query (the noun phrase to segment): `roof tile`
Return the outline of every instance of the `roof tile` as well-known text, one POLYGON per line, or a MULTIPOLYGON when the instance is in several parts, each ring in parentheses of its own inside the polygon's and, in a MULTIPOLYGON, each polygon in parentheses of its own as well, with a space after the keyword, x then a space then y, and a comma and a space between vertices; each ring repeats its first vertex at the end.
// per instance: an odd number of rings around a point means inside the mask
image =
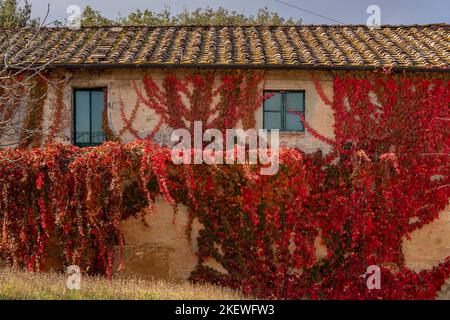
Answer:
POLYGON ((7 47, 9 49, 10 64, 18 64, 49 63, 53 65, 138 65, 142 64, 157 65, 234 65, 302 67, 339 67, 344 66, 365 67, 396 66, 402 68, 448 68, 450 61, 450 32, 448 23, 435 25, 393 26, 385 26, 379 29, 370 29, 365 26, 328 26, 324 25, 294 26, 203 26, 118 27, 85 28, 74 30, 63 28, 4 30, 0 34, 0 57, 3 61, 7 47))

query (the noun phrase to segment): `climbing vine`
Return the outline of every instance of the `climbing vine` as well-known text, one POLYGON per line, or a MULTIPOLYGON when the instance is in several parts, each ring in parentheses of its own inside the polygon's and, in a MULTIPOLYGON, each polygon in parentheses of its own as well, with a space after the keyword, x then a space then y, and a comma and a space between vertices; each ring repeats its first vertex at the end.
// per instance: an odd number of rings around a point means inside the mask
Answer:
POLYGON ((150 76, 144 76, 142 91, 137 82, 133 81, 132 86, 137 98, 129 116, 125 114, 125 104, 122 97, 120 97, 120 112, 124 126, 118 134, 121 135, 128 131, 135 139, 145 138, 151 140, 164 124, 172 128, 183 128, 193 132, 194 126, 194 121, 202 121, 205 129, 214 128, 221 130, 228 128, 234 128, 240 121, 245 129, 255 127, 254 113, 260 106, 265 97, 261 95, 260 87, 264 79, 264 72, 252 72, 232 71, 218 75, 212 71, 206 71, 180 77, 173 74, 166 75, 160 88, 150 76), (138 131, 133 127, 139 108, 143 105, 156 115, 158 120, 152 131, 145 137, 140 136, 138 131))
POLYGON ((21 106, 24 102, 24 97, 27 90, 27 83, 25 75, 26 74, 20 73, 19 74, 0 80, 0 138, 5 135, 10 136, 16 129, 15 123, 20 117, 18 110, 21 110, 21 106))
POLYGON ((31 84, 31 93, 27 105, 28 107, 27 114, 23 122, 19 146, 22 148, 32 147, 32 148, 41 146, 42 136, 42 126, 44 107, 45 99, 47 96, 47 81, 41 77, 36 77, 31 84))
MULTIPOLYGON (((432 269, 416 273, 406 268, 402 250, 402 241, 413 231, 434 220, 447 205, 450 194, 448 161, 450 134, 447 122, 449 118, 450 85, 448 80, 384 75, 359 79, 351 76, 337 77, 333 80, 334 94, 329 100, 335 115, 335 136, 324 141, 333 144, 333 151, 325 157, 320 152, 307 155, 296 149, 280 149, 280 171, 274 176, 259 175, 260 165, 173 165, 169 151, 146 139, 127 144, 109 142, 99 147, 81 149, 73 146, 49 145, 44 149, 24 150, 3 150, 0 160, 0 224, 1 228, 0 259, 12 265, 37 270, 43 269, 49 237, 53 235, 59 241, 65 264, 79 264, 86 272, 112 274, 114 258, 119 260, 124 241, 118 222, 132 215, 141 216, 144 208, 151 207, 158 193, 175 209, 178 202, 189 207, 190 225, 196 218, 203 226, 198 239, 198 264, 191 276, 192 281, 205 281, 232 287, 261 298, 296 299, 432 299, 450 274, 450 257, 432 269), (382 289, 369 291, 362 277, 368 265, 379 265, 382 270, 382 289), (328 250, 323 260, 316 257, 315 243, 320 237, 328 250), (206 264, 211 258, 219 262, 228 273, 220 273, 206 264)), ((145 78, 147 91, 139 99, 173 126, 183 125, 190 130, 188 123, 177 120, 181 114, 190 122, 193 118, 181 100, 179 91, 195 102, 200 120, 211 117, 200 101, 208 100, 217 89, 208 89, 207 73, 187 80, 167 79, 162 89, 156 87, 150 78, 145 78), (197 80, 203 89, 196 93, 187 84, 197 80), (171 93, 170 101, 161 90, 171 93)), ((248 89, 228 90, 235 87, 234 80, 222 79, 220 98, 224 101, 213 105, 220 116, 229 120, 219 128, 236 125, 241 113, 236 102, 250 100, 248 89)), ((128 118, 130 133, 136 115, 128 118)), ((312 136, 324 140, 322 136, 312 131, 312 136)))
POLYGON ((66 84, 64 79, 56 80, 56 84, 53 84, 55 92, 55 96, 54 103, 55 107, 53 115, 52 123, 48 134, 46 143, 50 143, 54 141, 54 139, 59 133, 62 121, 62 117, 64 108, 64 92, 66 84))
POLYGON ((103 88, 104 100, 104 106, 102 114, 102 127, 104 134, 105 132, 106 141, 118 141, 118 139, 115 135, 113 131, 110 127, 109 125, 108 112, 108 90, 106 87, 104 90, 103 88))

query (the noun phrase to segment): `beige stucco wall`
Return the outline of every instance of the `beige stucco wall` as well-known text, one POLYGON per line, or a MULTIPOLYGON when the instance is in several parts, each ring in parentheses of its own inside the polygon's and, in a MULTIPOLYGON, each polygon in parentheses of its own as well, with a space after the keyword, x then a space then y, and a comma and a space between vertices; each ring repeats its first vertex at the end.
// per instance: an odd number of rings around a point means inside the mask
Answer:
MULTIPOLYGON (((179 206, 179 211, 174 219, 174 213, 172 207, 161 197, 157 197, 154 206, 154 211, 146 215, 145 219, 148 225, 147 227, 138 218, 130 218, 120 224, 125 238, 124 257, 125 275, 130 274, 139 274, 151 278, 180 279, 186 279, 195 266, 197 261, 195 254, 196 249, 195 232, 192 232, 190 240, 186 234, 186 227, 188 219, 187 209, 182 205, 179 206)), ((195 228, 197 231, 199 227, 197 224, 195 228)))
MULTIPOLYGON (((181 206, 175 224, 172 224, 173 215, 172 208, 159 198, 152 215, 147 215, 146 219, 150 227, 145 227, 138 219, 130 218, 122 223, 126 246, 124 252, 126 274, 138 274, 149 277, 177 279, 186 279, 196 264, 196 234, 201 226, 195 223, 190 241, 184 233, 187 220, 187 210, 181 206)), ((73 88, 108 87, 108 116, 110 128, 117 134, 124 126, 120 113, 120 97, 122 97, 126 107, 125 113, 129 115, 137 100, 132 87, 132 80, 141 81, 145 71, 136 69, 119 70, 94 71, 90 70, 73 72, 69 71, 60 71, 54 74, 55 77, 65 76, 69 79, 65 87, 64 96, 65 105, 61 125, 61 131, 57 140, 64 143, 72 143, 72 96, 73 88)), ((439 218, 424 228, 413 233, 410 240, 404 239, 404 252, 407 266, 417 270, 429 268, 444 260, 450 253, 450 207, 439 218)), ((305 71, 271 71, 263 85, 264 89, 306 90, 306 119, 315 130, 327 137, 333 138, 333 114, 330 106, 324 104, 315 89, 310 73, 305 71)), ((331 148, 307 133, 282 133, 280 142, 290 147, 298 147, 307 152, 313 152, 320 149, 327 153, 331 148)), ((140 106, 134 125, 135 129, 145 134, 149 132, 157 122, 157 116, 146 107, 140 106)), ((43 129, 48 132, 53 117, 55 97, 55 89, 51 88, 45 105, 43 129)), ((332 79, 329 73, 324 72, 317 75, 327 97, 332 98, 332 79)), ((164 70, 148 70, 149 73, 160 85, 165 74, 164 70)), ((262 128, 263 115, 262 106, 255 114, 257 128, 262 128)), ((323 257, 326 251, 317 241, 318 256, 323 257)), ((163 130, 157 139, 166 140, 169 135, 167 130, 163 130)), ((128 132, 121 136, 123 141, 130 141, 134 139, 128 132)), ((221 266, 213 261, 207 261, 209 265, 221 270, 221 266)))
MULTIPOLYGON (((144 70, 125 69, 127 70, 117 70, 95 71, 90 70, 71 72, 59 71, 53 75, 57 78, 66 77, 68 80, 64 90, 64 109, 61 126, 61 131, 56 140, 65 143, 71 143, 73 127, 72 116, 72 94, 74 88, 87 88, 104 87, 108 88, 108 114, 109 124, 114 133, 118 134, 124 125, 120 112, 120 101, 121 97, 124 103, 126 116, 130 116, 132 108, 135 106, 137 98, 133 88, 132 81, 136 81, 138 88, 143 89, 142 80, 144 76, 144 70)), ((268 74, 265 83, 261 86, 261 90, 281 89, 288 90, 305 90, 305 100, 307 108, 306 119, 311 126, 320 133, 328 137, 333 137, 333 116, 331 107, 324 104, 315 89, 309 72, 301 71, 273 71, 268 74)), ((313 152, 320 149, 327 153, 331 147, 307 133, 281 133, 280 142, 288 147, 298 147, 307 152, 313 152)), ((158 116, 144 105, 140 105, 134 124, 134 129, 141 133, 143 137, 151 131, 159 120, 158 116)), ((52 123, 57 90, 55 86, 50 86, 47 100, 45 104, 43 130, 48 133, 52 123)), ((332 99, 332 80, 330 74, 324 73, 318 76, 326 94, 332 99)), ((155 69, 148 72, 160 87, 166 73, 162 70, 155 69)), ((263 111, 261 106, 255 113, 256 129, 263 128, 263 111)), ((157 139, 168 140, 170 136, 166 127, 157 134, 157 139)), ((131 141, 135 138, 128 132, 121 134, 122 141, 131 141)), ((180 71, 179 76, 183 75, 184 71, 180 71)))

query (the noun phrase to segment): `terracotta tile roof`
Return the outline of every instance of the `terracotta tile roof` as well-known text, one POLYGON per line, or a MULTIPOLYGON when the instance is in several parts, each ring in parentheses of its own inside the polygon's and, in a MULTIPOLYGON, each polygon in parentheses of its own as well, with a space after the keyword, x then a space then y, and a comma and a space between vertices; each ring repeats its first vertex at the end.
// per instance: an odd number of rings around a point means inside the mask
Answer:
POLYGON ((50 62, 54 65, 67 66, 129 66, 133 65, 146 66, 222 66, 302 68, 369 68, 391 66, 396 68, 447 69, 450 62, 450 24, 437 24, 436 25, 386 26, 374 31, 364 26, 327 26, 323 25, 297 26, 202 26, 125 27, 82 28, 77 30, 62 28, 52 28, 37 30, 5 30, 0 33, 0 57, 3 62, 5 49, 9 41, 14 44, 8 55, 11 64, 29 64, 33 62, 43 63, 50 62))

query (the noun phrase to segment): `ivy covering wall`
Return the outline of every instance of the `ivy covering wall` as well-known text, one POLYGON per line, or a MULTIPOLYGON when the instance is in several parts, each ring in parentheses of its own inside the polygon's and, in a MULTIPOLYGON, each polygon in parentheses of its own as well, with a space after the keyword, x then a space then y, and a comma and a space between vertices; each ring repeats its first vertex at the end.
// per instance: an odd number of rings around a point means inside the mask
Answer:
MULTIPOLYGON (((304 124, 310 133, 333 146, 333 151, 325 156, 319 153, 308 155, 297 149, 281 149, 280 154, 280 171, 274 176, 259 175, 260 165, 173 165, 169 150, 146 140, 125 144, 110 142, 98 147, 80 149, 76 147, 51 144, 43 149, 1 151, 0 164, 0 258, 4 263, 33 270, 43 270, 49 236, 57 237, 66 264, 77 264, 86 272, 112 275, 114 258, 120 260, 124 239, 119 227, 120 221, 129 217, 142 215, 145 207, 150 207, 159 193, 173 206, 175 219, 178 203, 188 205, 191 223, 195 217, 204 227, 198 238, 198 264, 191 276, 192 281, 205 281, 235 288, 261 298, 299 299, 304 297, 316 299, 432 299, 450 273, 450 257, 431 270, 416 273, 406 268, 401 246, 404 237, 434 220, 447 205, 450 193, 448 160, 450 137, 449 121, 450 84, 447 79, 382 74, 359 77, 350 75, 334 78, 334 98, 326 97, 316 80, 316 88, 324 103, 332 106, 335 118, 335 139, 326 139, 304 124), (382 270, 382 289, 369 291, 362 277, 368 265, 379 265, 382 270), (320 233, 328 252, 327 256, 319 261, 315 254, 314 241, 320 233), (202 264, 211 256, 228 271, 225 275, 202 264)), ((188 111, 175 98, 178 91, 187 92, 182 80, 167 76, 164 92, 154 87, 151 80, 146 77, 146 95, 138 98, 167 117, 169 123, 171 114, 187 115, 188 111)), ((228 80, 224 79, 224 87, 218 94, 227 101, 250 95, 247 86, 226 87, 228 80)), ((210 93, 206 88, 208 74, 197 74, 188 80, 195 85, 187 94, 192 96, 210 93)), ((230 115, 230 122, 225 122, 225 127, 234 127, 241 111, 234 103, 227 102, 226 108, 220 109, 221 115, 230 115)))

